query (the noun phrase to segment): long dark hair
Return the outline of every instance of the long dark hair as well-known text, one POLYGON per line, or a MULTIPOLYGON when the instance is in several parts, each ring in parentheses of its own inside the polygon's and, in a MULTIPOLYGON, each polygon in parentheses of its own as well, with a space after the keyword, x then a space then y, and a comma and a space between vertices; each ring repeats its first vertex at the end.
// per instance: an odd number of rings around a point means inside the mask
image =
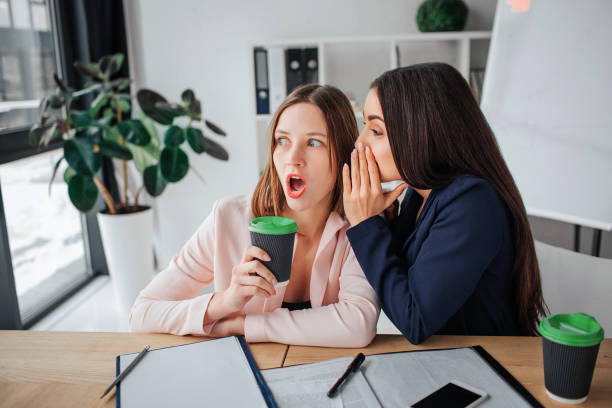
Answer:
POLYGON ((336 174, 336 184, 333 191, 330 211, 335 211, 344 216, 342 193, 342 166, 349 161, 351 152, 358 135, 358 130, 354 113, 349 100, 339 89, 328 85, 324 86, 313 84, 307 84, 299 87, 289 94, 277 109, 273 116, 268 129, 268 136, 270 145, 268 162, 252 196, 251 207, 253 214, 257 217, 267 215, 280 215, 287 204, 281 182, 278 177, 273 161, 273 154, 276 147, 276 142, 274 135, 280 116, 288 107, 299 103, 312 103, 320 109, 325 117, 330 154, 330 162, 336 174))
POLYGON ((499 149, 494 135, 479 107, 467 82, 456 69, 446 63, 424 63, 401 68, 385 72, 372 83, 371 88, 376 89, 381 105, 393 158, 401 176, 411 186, 418 189, 435 189, 446 185, 460 175, 469 174, 485 179, 490 182, 505 204, 510 214, 515 257, 512 273, 520 334, 535 335, 539 317, 545 314, 545 306, 542 296, 540 275, 533 240, 524 205, 517 187, 499 149))

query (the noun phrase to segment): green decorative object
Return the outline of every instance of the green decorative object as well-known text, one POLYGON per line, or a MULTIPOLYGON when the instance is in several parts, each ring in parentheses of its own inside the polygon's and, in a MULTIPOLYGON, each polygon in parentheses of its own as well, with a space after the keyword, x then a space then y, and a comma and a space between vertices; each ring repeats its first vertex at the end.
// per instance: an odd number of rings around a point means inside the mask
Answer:
POLYGON ((461 0, 425 0, 419 7, 416 18, 418 27, 421 32, 454 31, 460 31, 464 29, 467 19, 468 9, 465 3, 461 0))
POLYGON ((31 145, 47 146, 52 140, 61 139, 64 154, 54 166, 49 189, 61 162, 65 160, 69 166, 63 173, 72 205, 84 213, 93 208, 98 196, 98 191, 102 193, 110 214, 139 212, 145 207, 138 206, 138 198, 143 188, 153 197, 160 195, 168 183, 181 181, 190 168, 189 159, 182 146, 187 145, 197 154, 205 153, 219 160, 228 160, 229 155, 222 146, 205 136, 202 129, 193 126, 197 123, 202 123, 204 128, 219 136, 227 135, 220 127, 202 117, 201 102, 189 88, 181 94, 182 103, 171 103, 153 90, 143 89, 137 92, 137 99, 143 114, 137 119, 128 118, 132 105, 132 97, 129 92, 130 78, 114 78, 120 71, 124 58, 122 54, 106 55, 97 62, 83 63, 77 62, 73 65, 83 75, 91 79, 82 90, 74 90, 55 75, 56 92, 43 98, 40 105, 38 122, 30 130, 29 136, 31 145), (98 176, 103 156, 123 160, 123 195, 118 203, 114 201, 106 186, 98 176), (136 168, 142 175, 142 185, 138 190, 132 203, 127 202, 127 161, 133 161, 136 168), (167 127, 161 141, 154 122, 167 127), (181 122, 189 122, 186 126, 173 123, 177 119, 181 122), (74 108, 73 102, 78 102, 81 111, 74 108))

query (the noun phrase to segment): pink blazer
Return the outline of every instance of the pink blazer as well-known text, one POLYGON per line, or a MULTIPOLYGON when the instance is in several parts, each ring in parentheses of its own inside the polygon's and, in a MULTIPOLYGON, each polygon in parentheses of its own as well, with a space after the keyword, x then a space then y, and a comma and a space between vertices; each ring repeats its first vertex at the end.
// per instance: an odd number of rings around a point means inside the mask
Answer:
MULTIPOLYGON (((375 335, 379 311, 376 294, 366 279, 345 235, 350 224, 338 214, 333 211, 328 217, 313 264, 310 286, 311 309, 290 311, 281 307, 286 287, 277 288, 275 296, 267 298, 255 296, 241 309, 245 317, 245 339, 250 342, 274 342, 290 344, 335 347, 363 347, 370 343, 375 335)), ((250 208, 250 197, 242 196, 221 200, 215 203, 212 212, 182 249, 139 295, 131 311, 130 320, 131 331, 169 333, 181 335, 208 335, 215 322, 203 327, 204 315, 213 294, 198 295, 202 288, 214 281, 215 291, 222 291, 229 287, 233 267, 240 262, 244 251, 251 244, 247 224, 254 218, 250 208)))

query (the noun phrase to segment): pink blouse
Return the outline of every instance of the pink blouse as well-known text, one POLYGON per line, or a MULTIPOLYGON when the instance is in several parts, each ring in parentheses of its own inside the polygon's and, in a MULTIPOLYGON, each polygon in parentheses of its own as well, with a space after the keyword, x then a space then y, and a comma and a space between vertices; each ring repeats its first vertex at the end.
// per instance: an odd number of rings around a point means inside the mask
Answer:
MULTIPOLYGON (((269 298, 255 296, 248 301, 241 312, 245 317, 245 337, 248 342, 274 342, 290 344, 335 347, 363 347, 370 343, 376 333, 376 326, 380 310, 375 293, 362 272, 346 236, 349 223, 335 211, 328 217, 312 267, 310 290, 311 309, 290 311, 281 307, 286 287, 276 288, 276 295, 269 298)), ((250 197, 242 196, 216 201, 212 212, 182 249, 139 295, 130 313, 131 331, 169 333, 181 335, 208 335, 215 322, 203 327, 203 319, 212 294, 198 294, 202 288, 214 281, 215 292, 229 288, 233 267, 240 263, 244 250, 251 245, 248 224, 253 217, 250 207, 250 197)))

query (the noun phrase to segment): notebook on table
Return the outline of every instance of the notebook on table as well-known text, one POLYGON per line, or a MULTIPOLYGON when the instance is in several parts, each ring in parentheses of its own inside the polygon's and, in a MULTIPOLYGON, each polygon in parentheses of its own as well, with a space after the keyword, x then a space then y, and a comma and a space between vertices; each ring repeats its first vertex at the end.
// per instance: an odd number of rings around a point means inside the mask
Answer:
MULTIPOLYGON (((116 393, 116 408, 188 406, 229 406, 276 407, 269 390, 242 336, 233 336, 223 338, 164 348, 150 351, 118 385, 116 393)), ((117 375, 128 366, 138 353, 116 356, 116 369, 117 375)))

